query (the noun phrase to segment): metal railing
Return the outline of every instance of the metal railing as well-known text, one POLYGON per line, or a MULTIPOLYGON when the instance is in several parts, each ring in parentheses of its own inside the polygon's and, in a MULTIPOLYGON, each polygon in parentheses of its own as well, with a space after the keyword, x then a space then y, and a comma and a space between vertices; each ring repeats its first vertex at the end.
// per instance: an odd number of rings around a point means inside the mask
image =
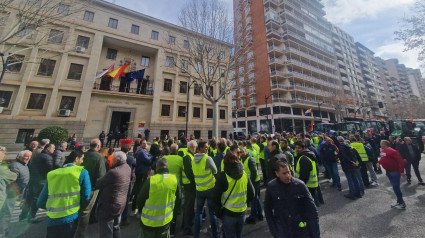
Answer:
POLYGON ((145 87, 139 86, 141 87, 131 87, 130 85, 122 86, 103 84, 99 83, 95 83, 93 89, 103 91, 119 92, 133 94, 149 95, 152 96, 153 94, 153 89, 148 89, 145 87))

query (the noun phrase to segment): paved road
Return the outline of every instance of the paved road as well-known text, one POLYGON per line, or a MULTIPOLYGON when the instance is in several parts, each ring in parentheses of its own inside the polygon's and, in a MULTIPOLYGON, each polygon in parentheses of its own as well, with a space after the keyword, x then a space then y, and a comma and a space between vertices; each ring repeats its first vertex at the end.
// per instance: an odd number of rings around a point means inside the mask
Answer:
MULTIPOLYGON (((319 210, 321 233, 324 238, 333 237, 337 238, 386 237, 397 237, 421 238, 425 237, 425 186, 418 186, 416 177, 413 178, 412 185, 407 185, 405 179, 403 179, 402 186, 402 191, 408 208, 404 211, 390 209, 390 205, 395 201, 395 196, 385 175, 378 175, 380 184, 377 188, 367 189, 364 197, 355 201, 348 200, 342 196, 347 192, 347 185, 345 177, 341 174, 341 179, 343 186, 343 191, 339 192, 335 189, 329 188, 330 183, 322 178, 321 184, 326 204, 318 208, 319 210)), ((33 225, 29 225, 23 222, 19 223, 15 217, 11 225, 13 233, 11 237, 22 237, 37 238, 45 237, 45 222, 33 225)), ((246 225, 244 228, 244 238, 254 237, 271 237, 265 220, 254 225, 246 225)), ((139 230, 138 220, 134 217, 131 217, 131 225, 122 228, 122 237, 137 237, 139 230)), ((97 237, 97 224, 91 224, 88 230, 88 237, 97 237)), ((207 230, 204 225, 203 237, 210 237, 207 230)), ((425 168, 424 161, 422 161, 421 170, 425 177, 425 168)), ((179 234, 175 237, 185 237, 179 234)), ((46 216, 40 213, 40 217, 46 216)), ((16 213, 20 213, 17 209, 16 213)))

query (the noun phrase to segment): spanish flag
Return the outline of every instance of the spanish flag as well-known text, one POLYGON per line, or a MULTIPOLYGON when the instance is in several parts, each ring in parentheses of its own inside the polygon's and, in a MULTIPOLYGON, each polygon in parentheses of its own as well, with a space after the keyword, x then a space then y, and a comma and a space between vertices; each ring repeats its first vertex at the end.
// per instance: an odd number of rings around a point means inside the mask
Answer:
MULTIPOLYGON (((310 132, 313 132, 314 128, 314 120, 311 120, 310 128, 310 132)), ((310 110, 311 110, 311 109, 310 108, 310 110)))
POLYGON ((125 64, 124 65, 108 74, 108 76, 113 77, 111 78, 115 79, 120 76, 124 76, 125 74, 129 72, 129 68, 130 62, 125 64))
POLYGON ((308 109, 306 112, 305 110, 305 115, 312 114, 312 108, 308 109))

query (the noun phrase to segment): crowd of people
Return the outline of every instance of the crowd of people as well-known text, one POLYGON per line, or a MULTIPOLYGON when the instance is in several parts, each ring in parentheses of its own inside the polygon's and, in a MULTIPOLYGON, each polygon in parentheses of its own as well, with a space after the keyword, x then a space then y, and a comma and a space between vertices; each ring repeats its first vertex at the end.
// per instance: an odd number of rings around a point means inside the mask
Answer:
MULTIPOLYGON (((34 223, 40 222, 36 216, 39 209, 45 209, 47 217, 47 237, 85 237, 88 224, 98 222, 99 237, 120 237, 120 228, 129 224, 128 216, 137 216, 141 227, 140 238, 175 237, 177 217, 182 216, 182 233, 199 238, 207 207, 212 237, 242 237, 243 227, 266 219, 272 237, 320 237, 319 218, 317 208, 325 203, 319 181, 319 175, 322 170, 325 178, 332 182, 331 187, 341 192, 343 187, 339 172, 341 168, 347 180, 348 192, 342 196, 354 200, 365 197, 365 188, 380 186, 377 177, 383 167, 398 200, 390 207, 396 209, 406 209, 400 187, 401 177, 406 175, 408 184, 412 183, 411 169, 412 165, 419 185, 425 185, 419 172, 419 162, 424 148, 423 139, 413 140, 409 138, 386 138, 384 134, 368 131, 363 137, 358 133, 344 135, 333 132, 318 134, 296 134, 284 132, 267 135, 248 136, 245 140, 235 141, 224 138, 205 140, 191 136, 171 139, 167 136, 154 138, 150 147, 145 139, 137 138, 132 146, 124 145, 118 150, 102 146, 105 134, 91 141, 88 150, 83 146, 75 146, 69 155, 65 156, 68 143, 64 142, 56 146, 47 139, 31 142, 28 149, 18 153, 15 161, 0 166, 0 237, 7 236, 11 218, 16 202, 20 200, 22 209, 19 219, 34 223), (260 197, 260 189, 265 188, 265 198, 260 197)), ((6 148, 0 147, 0 163, 5 158, 6 148)))

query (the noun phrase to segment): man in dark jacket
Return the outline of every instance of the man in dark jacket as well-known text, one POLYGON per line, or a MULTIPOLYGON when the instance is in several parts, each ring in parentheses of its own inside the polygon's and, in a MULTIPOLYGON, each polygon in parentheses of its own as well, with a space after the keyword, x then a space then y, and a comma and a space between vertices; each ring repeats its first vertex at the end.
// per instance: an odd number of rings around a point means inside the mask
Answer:
MULTIPOLYGON (((225 148, 226 150, 226 146, 225 144, 220 142, 220 143, 217 144, 217 153, 215 157, 213 159, 217 169, 217 171, 221 172, 220 171, 222 170, 221 165, 221 163, 225 155, 224 152, 225 148)), ((217 173, 215 176, 218 175, 217 173)))
POLYGON ((422 179, 421 176, 419 169, 419 164, 421 157, 421 153, 417 144, 413 144, 411 138, 406 136, 404 140, 406 142, 400 146, 400 151, 399 151, 405 163, 405 167, 407 179, 407 183, 411 185, 411 167, 413 166, 414 171, 417 178, 419 182, 419 185, 425 185, 425 184, 422 179))
POLYGON ((62 167, 65 160, 65 157, 64 152, 66 151, 67 147, 67 142, 61 142, 56 149, 53 154, 54 164, 54 169, 60 168, 62 167))
POLYGON ((99 238, 120 238, 120 218, 125 206, 127 199, 128 190, 130 182, 131 170, 127 163, 127 157, 125 153, 121 151, 118 152, 115 152, 111 168, 104 176, 97 180, 96 187, 101 190, 99 197, 99 203, 97 209, 97 214, 99 222, 99 238))
POLYGON ((39 195, 43 187, 47 180, 47 173, 54 169, 54 163, 52 155, 55 149, 55 144, 49 144, 45 146, 43 151, 34 158, 32 159, 29 167, 30 175, 30 179, 28 187, 29 187, 29 193, 28 193, 30 205, 30 218, 28 216, 29 222, 36 222, 35 217, 38 209, 36 203, 39 195))
POLYGON ((89 202, 85 208, 81 208, 79 215, 78 221, 78 225, 76 233, 76 237, 80 238, 81 237, 85 237, 85 232, 89 223, 91 212, 95 204, 99 191, 96 185, 96 181, 100 178, 104 176, 106 172, 105 164, 104 160, 98 152, 100 150, 101 146, 99 139, 93 139, 90 143, 90 149, 86 152, 84 156, 84 161, 82 165, 88 171, 90 178, 92 193, 91 191, 89 202))
POLYGON ((120 139, 122 139, 122 136, 120 131, 119 131, 115 133, 114 139, 115 139, 113 148, 117 148, 117 145, 119 148, 120 144, 120 139))
POLYGON ((305 184, 300 180, 292 177, 288 164, 279 160, 275 167, 275 175, 277 178, 273 180, 268 184, 265 196, 265 202, 264 206, 266 219, 271 233, 274 238, 319 238, 320 236, 319 219, 317 209, 314 203, 314 201, 305 184))
POLYGON ((148 141, 149 141, 150 130, 148 127, 144 132, 145 136, 145 140, 148 141))
POLYGON ((122 147, 121 146, 121 151, 126 154, 127 158, 127 160, 126 161, 129 166, 131 170, 130 175, 130 181, 127 196, 127 198, 124 211, 123 212, 121 218, 121 225, 127 225, 130 223, 127 221, 128 215, 128 203, 131 196, 131 183, 133 180, 133 173, 136 166, 136 162, 135 158, 131 155, 130 156, 129 151, 131 151, 131 147, 127 145, 126 145, 122 147))
POLYGON ((185 174, 187 178, 186 183, 184 178, 183 181, 184 202, 183 209, 184 209, 183 216, 183 223, 184 235, 193 235, 193 231, 192 228, 193 224, 193 220, 195 216, 194 207, 195 209, 196 189, 196 185, 192 168, 192 158, 196 152, 197 144, 195 141, 190 141, 187 146, 188 150, 186 156, 183 157, 183 169, 185 174))
POLYGON ((337 187, 338 191, 341 191, 341 184, 338 169, 337 159, 339 150, 338 149, 336 145, 334 145, 332 140, 328 137, 326 137, 325 142, 320 148, 320 156, 328 172, 329 173, 333 183, 331 187, 337 187))
POLYGON ((152 156, 148 151, 147 141, 143 140, 141 143, 140 148, 141 149, 136 152, 136 165, 135 172, 136 180, 134 185, 132 194, 133 196, 133 201, 132 206, 133 214, 136 215, 139 211, 137 208, 137 198, 138 194, 142 187, 145 181, 147 180, 148 174, 150 172, 153 161, 153 157, 152 156))
POLYGON ((99 135, 99 139, 101 143, 101 147, 105 146, 104 145, 105 136, 105 132, 103 130, 99 135))
POLYGON ((149 152, 152 156, 154 161, 158 159, 161 154, 161 148, 159 144, 161 143, 160 138, 158 137, 156 137, 153 142, 150 148, 150 150, 149 152))
POLYGON ((338 156, 339 157, 342 169, 346 176, 349 189, 349 193, 344 195, 346 197, 352 199, 361 198, 364 194, 364 186, 360 170, 361 158, 357 151, 351 147, 348 140, 346 144, 343 137, 339 136, 338 140, 340 144, 338 156))
POLYGON ((275 178, 276 178, 275 172, 275 167, 276 161, 283 161, 287 163, 288 162, 285 155, 279 150, 279 144, 277 141, 273 140, 271 141, 270 141, 268 145, 268 149, 269 153, 268 154, 268 158, 266 159, 267 171, 267 177, 268 181, 266 182, 269 182, 275 178))
POLYGON ((111 147, 112 145, 112 140, 114 139, 114 135, 112 131, 110 131, 107 135, 107 140, 106 147, 111 147))

